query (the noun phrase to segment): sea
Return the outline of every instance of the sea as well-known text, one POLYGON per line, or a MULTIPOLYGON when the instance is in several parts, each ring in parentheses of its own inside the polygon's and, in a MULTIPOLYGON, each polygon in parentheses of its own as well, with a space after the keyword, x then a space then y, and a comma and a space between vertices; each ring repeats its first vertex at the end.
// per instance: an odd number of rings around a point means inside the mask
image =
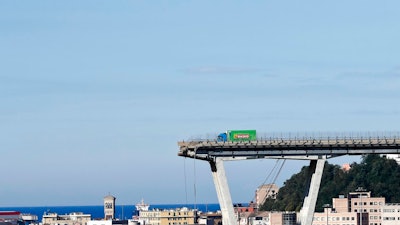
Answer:
MULTIPOLYGON (((18 211, 25 214, 30 214, 38 216, 38 222, 42 222, 42 216, 47 213, 56 213, 59 215, 63 215, 75 212, 81 212, 85 214, 91 214, 91 219, 99 219, 104 218, 104 208, 103 204, 98 206, 45 206, 23 207, 0 207, 0 211, 18 211)), ((209 204, 168 204, 150 205, 149 210, 156 209, 172 209, 181 208, 185 207, 191 209, 196 209, 203 212, 215 212, 221 209, 218 203, 213 203, 209 204)), ((137 215, 136 207, 133 205, 116 205, 115 215, 116 219, 131 219, 133 215, 137 215)))

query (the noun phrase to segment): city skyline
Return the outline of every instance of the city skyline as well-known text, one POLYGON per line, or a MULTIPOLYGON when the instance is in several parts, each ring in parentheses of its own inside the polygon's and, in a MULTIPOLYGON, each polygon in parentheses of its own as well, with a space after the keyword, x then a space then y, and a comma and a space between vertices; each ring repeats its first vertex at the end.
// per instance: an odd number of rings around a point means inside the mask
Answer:
MULTIPOLYGON (((314 0, 306 2, 258 1, 251 2, 175 1, 148 2, 144 1, 4 1, 0 2, 0 104, 2 161, 0 169, 3 173, 0 191, 0 206, 89 205, 101 205, 103 197, 109 194, 116 196, 119 204, 135 204, 143 198, 150 204, 197 203, 217 203, 217 199, 208 163, 178 157, 178 141, 201 137, 212 137, 229 129, 254 129, 261 133, 276 132, 398 132, 400 76, 399 15, 397 11, 400 5, 397 1, 375 2, 356 1, 348 2, 322 2, 314 0)), ((249 202, 275 164, 275 160, 251 160, 240 162, 226 162, 226 168, 233 202, 249 202)), ((309 162, 288 160, 276 182, 280 186, 309 162)), ((360 157, 345 157, 328 160, 337 164, 357 162, 360 157)))

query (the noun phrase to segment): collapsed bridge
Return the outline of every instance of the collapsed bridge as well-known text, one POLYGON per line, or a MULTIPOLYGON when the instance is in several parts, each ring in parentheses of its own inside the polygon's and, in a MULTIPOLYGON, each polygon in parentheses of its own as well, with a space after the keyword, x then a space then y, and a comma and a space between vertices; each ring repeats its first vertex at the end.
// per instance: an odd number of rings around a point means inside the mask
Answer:
POLYGON ((236 225, 237 223, 234 217, 234 211, 223 162, 229 160, 270 159, 281 159, 310 160, 308 183, 308 190, 303 203, 303 207, 300 215, 301 225, 311 225, 325 161, 330 158, 346 155, 387 154, 400 154, 400 135, 385 135, 383 136, 371 136, 350 138, 343 136, 339 137, 337 136, 320 138, 308 137, 300 137, 278 138, 274 137, 245 141, 217 141, 217 139, 208 139, 178 142, 179 149, 178 156, 208 161, 210 165, 214 182, 222 214, 223 224, 236 225))

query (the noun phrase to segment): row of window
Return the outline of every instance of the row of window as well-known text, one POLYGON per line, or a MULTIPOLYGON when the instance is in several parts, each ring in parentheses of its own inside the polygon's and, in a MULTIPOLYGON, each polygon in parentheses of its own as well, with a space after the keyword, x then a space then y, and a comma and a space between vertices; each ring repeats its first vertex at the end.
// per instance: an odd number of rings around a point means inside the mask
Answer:
POLYGON ((88 221, 91 219, 89 218, 84 218, 80 217, 78 218, 46 218, 43 220, 48 221, 50 220, 51 221, 88 221))
MULTIPOLYGON (((353 221, 356 219, 353 217, 342 217, 342 221, 349 221, 349 220, 353 221)), ((326 216, 324 217, 314 217, 314 220, 317 221, 324 221, 326 220, 326 216)), ((340 217, 328 217, 328 220, 331 221, 340 221, 340 217)), ((381 219, 381 216, 370 216, 369 219, 372 220, 376 220, 381 219)), ((383 217, 386 218, 396 218, 394 217, 383 217)), ((400 217, 398 217, 398 220, 400 220, 400 217)), ((388 220, 390 219, 385 219, 388 220)))
POLYGON ((387 213, 393 212, 393 213, 397 211, 398 212, 400 212, 400 209, 384 209, 383 212, 389 212, 387 213))
MULTIPOLYGON (((370 209, 370 212, 381 212, 381 209, 370 209)), ((367 209, 363 209, 363 212, 367 212, 367 209)), ((354 212, 358 212, 358 210, 356 209, 354 209, 354 212)))
MULTIPOLYGON (((341 220, 340 219, 340 217, 328 217, 328 220, 331 221, 354 221, 356 219, 353 217, 341 217, 341 220)), ((317 221, 324 221, 326 220, 326 216, 324 217, 314 217, 314 220, 317 221)))
POLYGON ((378 220, 379 219, 380 221, 381 217, 382 216, 370 216, 370 219, 373 220, 378 220))
MULTIPOLYGON (((179 215, 180 217, 181 213, 182 212, 174 213, 176 212, 172 213, 171 212, 167 214, 169 215, 173 214, 173 216, 179 215)), ((183 215, 188 215, 188 212, 184 212, 183 215)))
POLYGON ((160 214, 154 213, 140 213, 140 217, 155 217, 159 218, 160 216, 160 214))
MULTIPOLYGON (((383 220, 389 220, 393 221, 396 220, 396 217, 383 217, 383 220)), ((400 217, 397 217, 397 220, 400 220, 400 217)))
MULTIPOLYGON (((369 205, 383 205, 383 202, 369 202, 369 205)), ((367 205, 368 202, 354 202, 354 205, 359 205, 357 204, 363 205, 367 205)))
POLYGON ((176 218, 169 217, 168 220, 187 220, 190 218, 186 217, 174 217, 176 218))
MULTIPOLYGON (((173 221, 180 220, 188 220, 192 218, 193 217, 169 217, 166 219, 171 220, 175 220, 173 221)), ((145 219, 151 221, 159 221, 166 218, 156 217, 142 217, 140 218, 145 219)))

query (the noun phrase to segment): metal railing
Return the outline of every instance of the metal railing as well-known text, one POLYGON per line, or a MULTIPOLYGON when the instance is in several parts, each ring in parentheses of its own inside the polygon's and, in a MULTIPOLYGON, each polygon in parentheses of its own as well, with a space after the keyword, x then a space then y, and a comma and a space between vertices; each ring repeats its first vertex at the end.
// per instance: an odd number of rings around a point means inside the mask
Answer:
MULTIPOLYGON (((400 139, 400 131, 377 131, 373 132, 257 132, 257 141, 274 141, 297 140, 304 141, 321 140, 325 141, 334 140, 387 140, 400 139)), ((213 141, 217 140, 218 133, 208 133, 204 135, 198 135, 190 137, 183 142, 192 142, 213 141)))

